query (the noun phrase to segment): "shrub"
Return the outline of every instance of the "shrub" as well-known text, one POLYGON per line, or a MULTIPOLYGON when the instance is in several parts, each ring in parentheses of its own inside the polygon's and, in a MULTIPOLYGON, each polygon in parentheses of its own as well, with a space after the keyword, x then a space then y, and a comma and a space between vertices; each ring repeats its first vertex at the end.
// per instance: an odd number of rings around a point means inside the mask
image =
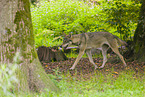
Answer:
POLYGON ((36 43, 36 46, 44 45, 49 46, 47 45, 52 46, 48 43, 52 43, 53 42, 49 40, 53 40, 54 36, 57 37, 63 34, 64 33, 68 34, 69 32, 73 32, 73 34, 83 32, 87 32, 93 30, 94 30, 94 28, 98 27, 101 25, 98 21, 99 17, 98 19, 97 13, 100 11, 101 11, 99 7, 95 6, 95 5, 91 7, 83 2, 82 1, 74 0, 56 0, 58 1, 53 1, 49 2, 45 1, 40 2, 40 3, 39 7, 34 7, 33 5, 31 9, 32 13, 32 18, 33 24, 36 43), (46 38, 48 39, 45 39, 46 38))
POLYGON ((117 1, 119 0, 115 0, 111 2, 108 2, 107 6, 103 7, 103 12, 104 10, 105 14, 102 14, 106 16, 105 22, 109 24, 112 28, 114 27, 116 32, 117 32, 121 35, 120 39, 121 38, 125 40, 129 39, 128 38, 132 39, 130 38, 134 35, 134 31, 137 25, 140 7, 140 3, 136 1, 137 2, 130 0, 125 0, 117 1))
POLYGON ((62 41, 62 40, 59 36, 63 37, 63 33, 68 34, 69 32, 73 32, 73 34, 76 34, 84 32, 106 31, 110 32, 118 36, 122 39, 129 39, 127 38, 133 36, 135 28, 136 28, 137 19, 140 5, 137 1, 137 3, 131 0, 123 0, 119 1, 115 0, 103 1, 105 0, 100 0, 95 4, 90 4, 90 3, 78 0, 51 0, 50 2, 43 0, 45 1, 40 1, 37 5, 37 7, 33 6, 31 6, 32 16, 34 31, 36 47, 44 45, 45 46, 51 46, 60 45, 62 41))

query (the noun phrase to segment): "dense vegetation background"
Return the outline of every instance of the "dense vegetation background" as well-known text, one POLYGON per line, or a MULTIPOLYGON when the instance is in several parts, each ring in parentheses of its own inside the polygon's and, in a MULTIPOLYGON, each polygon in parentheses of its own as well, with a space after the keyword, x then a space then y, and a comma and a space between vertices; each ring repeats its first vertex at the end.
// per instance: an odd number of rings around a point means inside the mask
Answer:
POLYGON ((52 46, 61 44, 62 38, 61 38, 64 33, 67 34, 70 32, 73 32, 73 34, 85 32, 106 31, 107 31, 116 35, 120 37, 121 39, 126 40, 131 40, 134 34, 138 20, 139 15, 140 5, 139 1, 129 0, 110 0, 106 1, 102 0, 97 0, 94 2, 86 1, 86 2, 78 0, 52 0, 48 2, 49 1, 42 0, 34 6, 34 5, 31 6, 32 16, 33 26, 34 30, 36 47, 43 45, 48 46, 52 46))

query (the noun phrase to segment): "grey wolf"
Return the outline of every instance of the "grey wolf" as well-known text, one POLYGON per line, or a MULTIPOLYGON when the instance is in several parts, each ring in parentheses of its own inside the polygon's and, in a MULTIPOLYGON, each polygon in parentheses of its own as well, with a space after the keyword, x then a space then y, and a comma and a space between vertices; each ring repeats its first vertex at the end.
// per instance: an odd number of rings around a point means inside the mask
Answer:
POLYGON ((118 44, 125 45, 127 45, 127 43, 116 36, 108 32, 89 32, 87 33, 78 34, 74 35, 70 34, 65 36, 63 40, 63 42, 61 46, 61 47, 65 49, 66 48, 71 45, 75 45, 79 47, 79 52, 78 56, 75 61, 73 65, 70 69, 74 69, 77 64, 81 58, 85 51, 89 58, 89 60, 95 67, 95 69, 99 67, 94 63, 94 62, 92 58, 91 49, 98 48, 102 50, 103 60, 103 64, 98 68, 102 68, 104 67, 106 62, 107 62, 107 58, 106 56, 108 48, 111 48, 113 52, 114 52, 118 55, 122 62, 123 62, 124 66, 126 66, 126 62, 125 62, 123 57, 120 53, 118 49, 118 44))

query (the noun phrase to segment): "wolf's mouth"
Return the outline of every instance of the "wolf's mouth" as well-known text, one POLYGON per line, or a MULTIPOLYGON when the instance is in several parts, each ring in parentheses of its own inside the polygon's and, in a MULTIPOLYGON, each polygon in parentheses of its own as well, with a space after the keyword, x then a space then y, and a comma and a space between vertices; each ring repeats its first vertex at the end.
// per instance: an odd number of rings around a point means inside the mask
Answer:
POLYGON ((68 45, 62 48, 66 49, 68 46, 68 45))
POLYGON ((62 46, 64 49, 68 47, 69 43, 66 44, 62 46))
POLYGON ((72 44, 71 40, 70 42, 63 45, 61 47, 65 49, 70 45, 72 44))

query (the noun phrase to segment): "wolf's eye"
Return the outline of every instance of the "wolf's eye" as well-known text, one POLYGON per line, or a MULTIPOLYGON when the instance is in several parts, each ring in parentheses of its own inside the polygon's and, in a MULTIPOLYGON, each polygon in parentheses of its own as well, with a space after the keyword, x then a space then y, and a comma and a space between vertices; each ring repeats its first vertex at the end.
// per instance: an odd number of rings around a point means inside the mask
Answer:
POLYGON ((66 39, 63 40, 63 43, 67 43, 71 42, 71 40, 66 38, 66 39))

